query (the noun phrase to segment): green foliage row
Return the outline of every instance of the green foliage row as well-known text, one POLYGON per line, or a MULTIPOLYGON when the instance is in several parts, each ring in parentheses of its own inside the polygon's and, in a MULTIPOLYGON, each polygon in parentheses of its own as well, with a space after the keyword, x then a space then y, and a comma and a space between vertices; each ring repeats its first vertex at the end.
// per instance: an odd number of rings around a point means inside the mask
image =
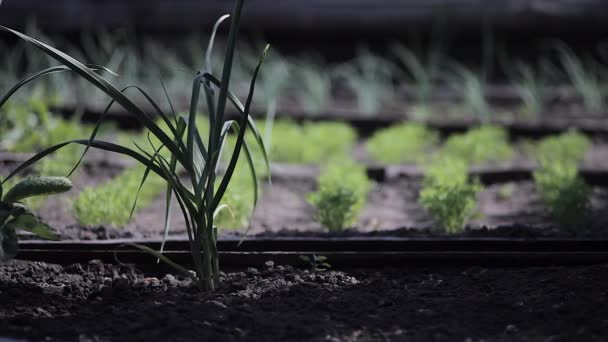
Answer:
POLYGON ((466 162, 470 165, 474 165, 488 162, 507 161, 511 159, 514 153, 508 139, 508 134, 505 128, 487 125, 484 125, 470 130, 462 134, 455 134, 448 137, 443 146, 440 153, 445 156, 460 159, 466 162))
POLYGON ((474 180, 469 180, 467 163, 462 159, 442 157, 435 160, 428 166, 423 183, 423 187, 420 192, 419 199, 420 204, 425 208, 445 232, 452 234, 461 232, 468 220, 475 215, 477 202, 476 196, 483 189, 479 182, 474 180))
POLYGON ((367 140, 366 145, 367 150, 374 159, 379 162, 389 164, 396 164, 404 162, 417 162, 430 154, 437 143, 439 138, 437 133, 428 129, 425 125, 417 123, 403 123, 398 125, 393 126, 380 130, 367 140))
POLYGON ((274 122, 269 145, 269 156, 272 161, 290 163, 313 164, 320 164, 335 159, 347 157, 357 137, 356 133, 350 125, 344 123, 334 122, 325 122, 321 123, 305 122, 299 125, 289 120, 278 120, 274 122))
POLYGON ((541 140, 533 151, 533 157, 542 165, 546 165, 554 163, 564 163, 577 165, 585 156, 591 145, 590 139, 582 133, 575 131, 571 131, 562 134, 545 138, 541 140))
POLYGON ((347 160, 333 162, 323 169, 317 180, 317 185, 318 189, 314 192, 308 195, 308 200, 316 209, 316 219, 324 226, 332 231, 337 230, 341 230, 356 223, 359 214, 366 202, 368 193, 373 185, 367 177, 366 169, 352 161, 347 160))

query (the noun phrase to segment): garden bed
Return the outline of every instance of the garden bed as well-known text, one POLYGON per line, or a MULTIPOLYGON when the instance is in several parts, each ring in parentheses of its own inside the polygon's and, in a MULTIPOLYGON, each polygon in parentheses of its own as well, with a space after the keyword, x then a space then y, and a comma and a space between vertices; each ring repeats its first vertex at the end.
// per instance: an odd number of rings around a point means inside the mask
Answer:
MULTIPOLYGON (((350 236, 371 233, 388 236, 415 237, 437 237, 443 235, 436 230, 432 219, 419 204, 418 197, 424 174, 420 168, 412 165, 390 166, 368 166, 367 173, 374 183, 367 197, 367 202, 353 228, 342 232, 328 233, 315 218, 315 210, 306 197, 317 188, 316 180, 319 170, 316 166, 277 164, 272 166, 272 185, 263 183, 260 199, 247 234, 254 236, 266 235, 291 237, 298 236, 350 236)), ((548 216, 537 194, 535 185, 532 181, 532 174, 536 167, 534 163, 524 162, 519 165, 491 165, 471 168, 471 174, 479 179, 486 187, 477 197, 478 207, 481 217, 474 218, 469 224, 470 229, 454 236, 501 237, 517 237, 540 238, 555 237, 578 238, 603 238, 608 236, 605 226, 608 220, 605 210, 608 206, 608 173, 603 161, 604 148, 600 147, 588 153, 587 166, 580 167, 579 174, 592 187, 590 219, 588 224, 569 230, 559 229, 556 222, 548 216)), ((75 190, 48 200, 36 211, 44 220, 57 229, 62 239, 90 240, 122 238, 161 238, 165 205, 164 195, 160 192, 151 202, 137 211, 132 221, 124 226, 100 225, 81 225, 71 211, 72 199, 85 187, 102 185, 120 173, 130 164, 102 153, 90 156, 81 170, 72 178, 75 190)), ((180 211, 174 207, 171 236, 185 236, 185 225, 180 211)), ((2 159, 6 169, 10 169, 26 156, 5 154, 2 159)), ((245 230, 237 229, 222 228, 219 236, 229 236, 245 230)), ((134 198, 133 194, 128 200, 129 206, 134 198)), ((103 202, 110 199, 98 199, 103 202)))
MULTIPOLYGON (((514 137, 537 138, 561 132, 570 129, 575 129, 590 135, 604 137, 608 136, 608 121, 604 114, 592 115, 576 112, 566 112, 561 114, 557 111, 543 114, 536 119, 514 117, 510 115, 498 115, 490 117, 489 123, 501 125, 514 137)), ((329 110, 319 113, 308 113, 299 108, 283 108, 279 113, 282 118, 292 119, 297 122, 310 121, 341 121, 349 124, 363 137, 369 136, 376 131, 407 120, 415 119, 415 114, 402 110, 391 110, 370 116, 356 110, 340 109, 329 110)), ((454 133, 463 132, 484 122, 470 113, 464 113, 458 117, 447 117, 438 115, 423 120, 430 128, 438 130, 444 136, 454 133)), ((135 130, 143 128, 142 124, 134 117, 117 108, 106 113, 105 120, 116 123, 119 128, 135 130)), ((79 108, 67 106, 53 109, 65 117, 70 117, 75 113, 81 113, 83 122, 96 123, 102 116, 103 110, 94 108, 79 108)), ((259 110, 251 113, 255 117, 261 119, 265 118, 266 110, 259 110)), ((149 113, 154 113, 151 107, 149 113)))
POLYGON ((215 292, 201 293, 186 280, 178 276, 141 272, 127 265, 113 265, 94 262, 64 266, 35 262, 14 261, 0 266, 0 297, 5 304, 0 309, 0 336, 21 339, 61 341, 99 341, 190 340, 194 338, 218 341, 248 340, 252 341, 273 340, 307 341, 468 340, 502 341, 509 340, 573 340, 602 341, 608 330, 608 306, 605 285, 608 280, 606 265, 567 267, 530 268, 491 268, 473 267, 421 269, 417 268, 352 269, 315 272, 267 263, 264 267, 238 272, 223 273, 221 287, 215 292))

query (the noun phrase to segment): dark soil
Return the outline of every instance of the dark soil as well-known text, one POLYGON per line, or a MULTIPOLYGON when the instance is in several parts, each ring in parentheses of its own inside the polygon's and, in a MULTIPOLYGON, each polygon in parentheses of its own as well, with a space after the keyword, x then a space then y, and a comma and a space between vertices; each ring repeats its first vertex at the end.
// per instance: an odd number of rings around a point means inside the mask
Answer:
POLYGON ((115 266, 93 262, 65 267, 40 263, 13 261, 0 267, 0 336, 40 341, 303 341, 604 341, 608 333, 608 265, 514 269, 489 269, 477 267, 454 269, 392 269, 313 272, 268 264, 266 268, 223 274, 221 288, 214 293, 200 293, 185 279, 171 275, 143 274, 128 266, 115 266))

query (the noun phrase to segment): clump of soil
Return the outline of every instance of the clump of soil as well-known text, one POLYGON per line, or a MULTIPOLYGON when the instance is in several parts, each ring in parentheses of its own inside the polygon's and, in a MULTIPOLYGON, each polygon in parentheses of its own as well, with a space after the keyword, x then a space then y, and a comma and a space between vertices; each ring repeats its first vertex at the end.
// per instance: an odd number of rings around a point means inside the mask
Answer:
POLYGON ((599 341, 608 336, 608 265, 515 269, 489 269, 477 267, 450 269, 402 269, 352 270, 315 272, 267 263, 263 269, 250 269, 222 274, 222 286, 214 293, 199 293, 187 279, 179 276, 144 274, 128 266, 116 266, 95 262, 64 267, 41 263, 13 261, 0 267, 0 338, 7 337, 51 341, 181 341, 198 340, 221 341, 245 340, 252 341, 317 341, 466 340, 505 341, 509 340, 599 341))

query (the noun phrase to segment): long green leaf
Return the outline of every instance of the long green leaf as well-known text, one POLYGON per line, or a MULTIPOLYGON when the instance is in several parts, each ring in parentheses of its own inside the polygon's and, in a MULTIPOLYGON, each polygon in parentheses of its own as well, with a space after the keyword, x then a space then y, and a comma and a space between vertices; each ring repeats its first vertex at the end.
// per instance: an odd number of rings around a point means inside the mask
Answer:
POLYGON ((231 158, 225 173, 210 206, 211 211, 215 210, 226 190, 236 166, 240 152, 244 139, 249 113, 249 109, 252 101, 255 88, 255 83, 260 69, 268 50, 269 46, 267 45, 257 65, 251 80, 249 92, 244 109, 244 113, 241 119, 240 127, 244 127, 239 132, 231 158))
MULTIPOLYGON (((270 176, 270 164, 265 144, 261 134, 258 129, 252 117, 248 116, 247 122, 249 127, 252 131, 254 137, 258 146, 262 152, 263 159, 268 170, 269 178, 270 176)), ((245 110, 244 106, 232 91, 228 91, 228 97, 231 102, 237 109, 240 115, 244 115, 245 110)), ((212 75, 208 74, 204 74, 205 79, 219 87, 220 81, 212 75)), ((270 47, 267 45, 266 50, 270 47)))
POLYGON ((216 113, 217 122, 216 123, 218 131, 223 123, 223 120, 226 104, 233 61, 235 48, 236 48, 236 42, 239 26, 241 12, 243 4, 243 0, 237 0, 231 17, 233 22, 230 27, 222 72, 222 80, 219 91, 216 113))
POLYGON ((206 52, 205 63, 206 61, 206 72, 211 73, 212 73, 211 56, 214 44, 215 37, 218 29, 222 22, 229 18, 230 16, 229 14, 225 14, 218 19, 213 27, 206 52))
MULTIPOLYGON (((21 80, 12 87, 0 100, 0 107, 2 107, 7 100, 22 87, 31 82, 41 77, 52 74, 72 70, 65 66, 55 66, 37 72, 21 80)), ((116 76, 119 76, 112 71, 104 67, 99 65, 90 64, 86 66, 93 70, 103 70, 111 73, 116 76)))

